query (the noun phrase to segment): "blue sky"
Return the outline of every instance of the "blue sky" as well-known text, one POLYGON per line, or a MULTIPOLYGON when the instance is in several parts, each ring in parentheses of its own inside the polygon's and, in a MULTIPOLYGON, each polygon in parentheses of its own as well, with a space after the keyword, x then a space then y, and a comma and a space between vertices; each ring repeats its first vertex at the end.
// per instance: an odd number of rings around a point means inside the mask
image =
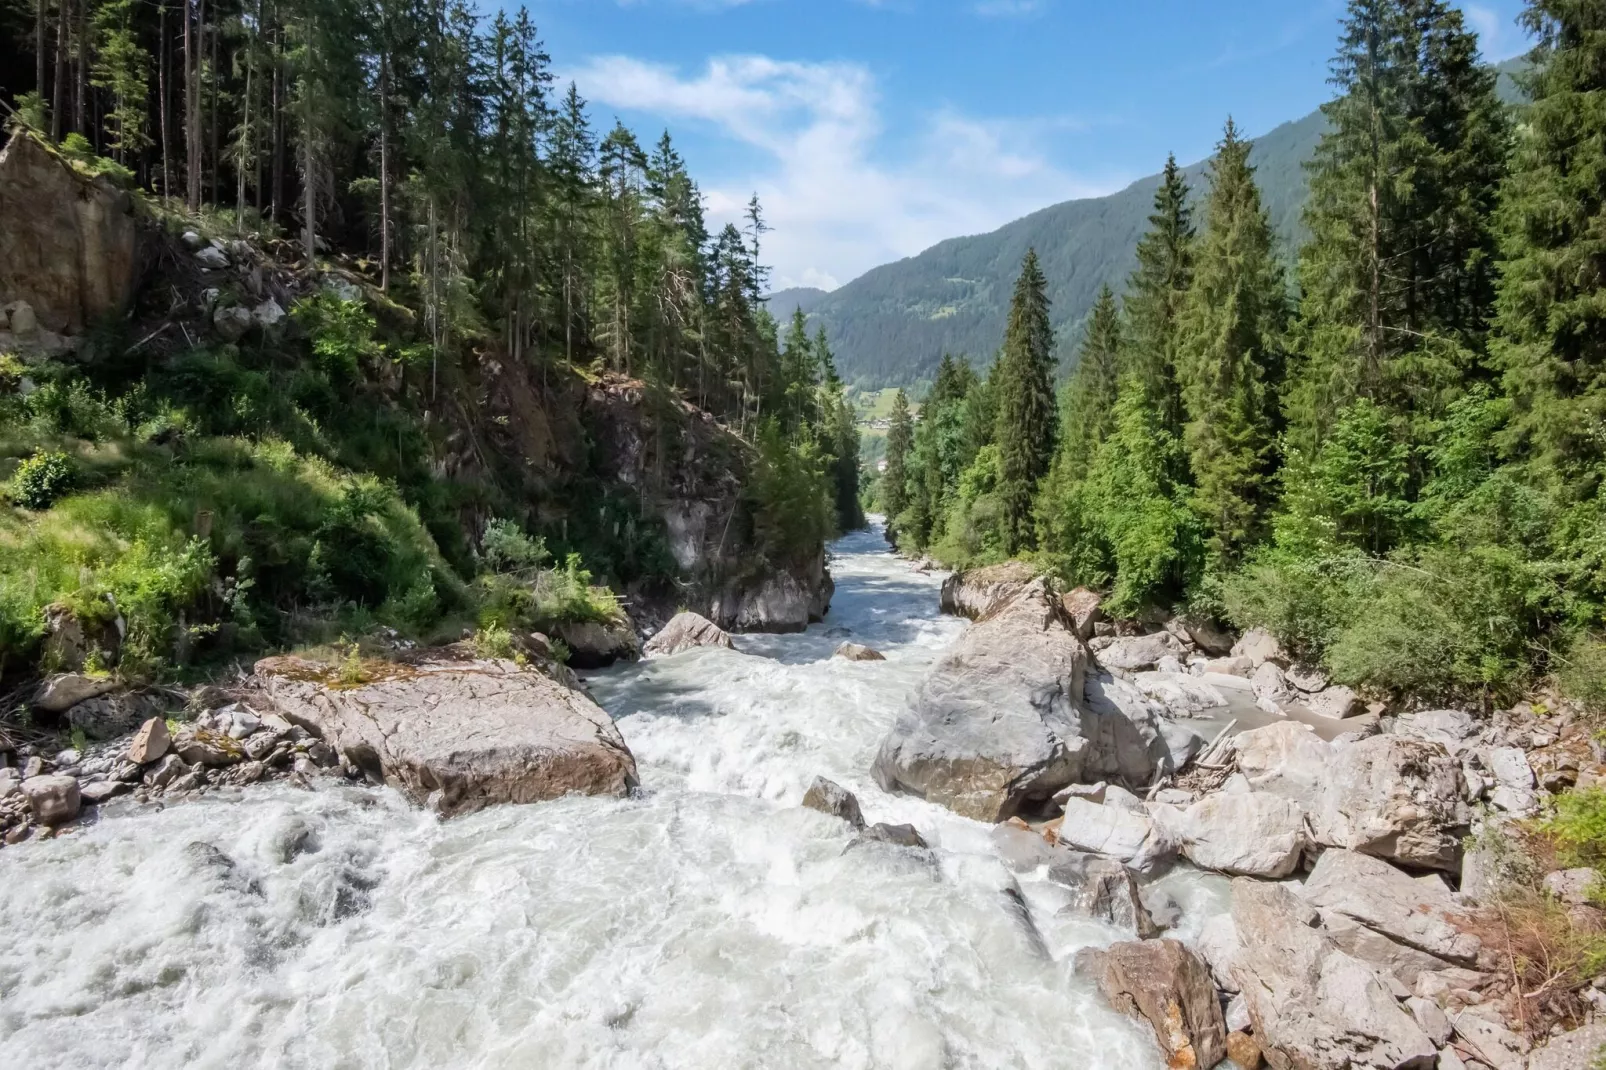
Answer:
MULTIPOLYGON (((577 81, 600 128, 618 117, 649 141, 667 126, 703 188, 715 223, 735 217, 751 192, 759 193, 774 229, 763 248, 777 288, 798 284, 833 288, 882 263, 914 254, 944 238, 989 230, 1049 203, 1107 193, 1159 168, 1170 150, 1186 163, 1207 156, 1229 112, 1252 136, 1311 111, 1330 95, 1325 80, 1344 0, 751 0, 529 0, 560 79, 577 81)), ((1515 22, 1521 0, 1465 0, 1464 9, 1496 61, 1526 50, 1515 22)))

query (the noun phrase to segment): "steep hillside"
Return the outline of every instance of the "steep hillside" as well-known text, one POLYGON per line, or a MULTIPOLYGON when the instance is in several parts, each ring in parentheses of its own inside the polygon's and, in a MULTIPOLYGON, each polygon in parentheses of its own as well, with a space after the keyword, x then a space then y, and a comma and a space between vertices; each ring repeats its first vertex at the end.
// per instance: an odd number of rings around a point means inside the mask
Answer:
MULTIPOLYGON (((1134 248, 1145 227, 1159 175, 1151 175, 1110 196, 1065 202, 1040 210, 988 234, 948 239, 916 256, 877 268, 815 301, 810 290, 785 290, 771 297, 771 309, 779 318, 798 306, 828 332, 843 380, 865 388, 928 383, 944 352, 969 356, 976 363, 988 362, 1002 337, 1010 290, 1027 247, 1035 246, 1047 276, 1063 371, 1067 371, 1080 324, 1103 283, 1119 289, 1134 264, 1134 248)), ((1255 141, 1251 158, 1275 227, 1289 258, 1301 239, 1300 214, 1307 188, 1303 165, 1315 149, 1326 123, 1319 111, 1280 126, 1255 141)), ((1502 64, 1501 95, 1514 100, 1517 90, 1510 76, 1522 61, 1502 64)), ((1203 189, 1206 166, 1202 161, 1185 168, 1196 194, 1203 189)))

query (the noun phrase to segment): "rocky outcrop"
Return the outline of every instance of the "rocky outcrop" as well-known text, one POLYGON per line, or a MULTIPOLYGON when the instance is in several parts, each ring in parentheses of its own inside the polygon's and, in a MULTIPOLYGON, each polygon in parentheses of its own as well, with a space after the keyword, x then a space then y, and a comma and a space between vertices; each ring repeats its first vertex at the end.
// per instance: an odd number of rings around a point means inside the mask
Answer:
POLYGON ((1313 926, 1315 909, 1288 887, 1239 877, 1233 881, 1231 913, 1241 943, 1232 967, 1266 1058, 1276 1070, 1319 1070, 1330 1067, 1387 1070, 1432 1070, 1438 1049, 1377 974, 1366 964, 1341 950, 1326 933, 1313 926))
POLYGON ((766 568, 755 576, 744 577, 727 583, 713 600, 709 616, 721 627, 734 632, 760 632, 783 633, 804 631, 810 623, 822 620, 829 607, 835 585, 821 556, 806 563, 766 568))
MULTIPOLYGON (((1351 851, 1329 850, 1323 853, 1303 886, 1303 895, 1327 917, 1338 913, 1396 943, 1415 949, 1441 960, 1437 969, 1447 964, 1474 966, 1482 945, 1477 937, 1462 930, 1453 920, 1466 912, 1439 878, 1416 879, 1381 860, 1351 851)), ((1415 977, 1401 980, 1413 984, 1415 977)))
POLYGON ((1161 631, 1149 635, 1118 638, 1110 637, 1094 640, 1091 645, 1099 664, 1107 669, 1133 673, 1154 669, 1165 658, 1180 658, 1188 652, 1180 639, 1169 632, 1161 631))
POLYGON ((1072 630, 1085 641, 1091 640, 1094 636, 1096 625, 1104 619, 1101 596, 1086 587, 1079 587, 1061 596, 1061 604, 1072 630))
POLYGON ((352 766, 449 816, 500 803, 530 803, 573 793, 623 795, 637 783, 635 761, 609 716, 585 695, 505 661, 420 660, 413 664, 375 665, 372 677, 354 686, 343 684, 323 667, 291 656, 259 661, 255 672, 266 694, 284 716, 317 732, 352 766))
POLYGON ((635 661, 641 654, 640 642, 629 620, 622 615, 606 621, 566 621, 553 626, 553 635, 569 649, 568 665, 578 669, 595 669, 607 667, 620 660, 635 661))
POLYGON ((975 620, 987 613, 994 605, 1013 598, 1037 577, 1037 570, 1031 565, 1018 561, 1007 562, 953 573, 944 582, 941 590, 940 605, 942 612, 975 620))
POLYGON ((1057 599, 1037 580, 983 616, 928 673, 918 689, 911 709, 899 717, 881 746, 873 770, 883 789, 908 791, 975 819, 995 821, 1007 819, 1029 803, 1045 801, 1065 785, 1104 778, 1103 770, 1112 769, 1129 781, 1147 783, 1167 754, 1156 724, 1135 724, 1118 710, 1094 712, 1083 698, 1088 649, 1068 628, 1057 599))
POLYGON ((711 621, 697 613, 684 611, 678 613, 646 643, 643 652, 648 657, 669 656, 694 647, 711 646, 733 649, 734 645, 730 636, 711 621))
POLYGON ((1554 1037, 1542 1047, 1532 1053, 1527 1064, 1529 1070, 1575 1070, 1590 1066, 1590 1061, 1598 1057, 1601 1050, 1606 1047, 1606 1020, 1554 1037))
POLYGON ((13 313, 8 323, 10 339, 0 338, 0 350, 28 347, 40 331, 77 335, 99 320, 120 314, 132 296, 138 269, 136 223, 132 198, 106 180, 84 177, 29 133, 18 130, 0 153, 0 307, 25 303, 31 324, 13 313))
POLYGON ((1226 1057, 1226 1028, 1208 968, 1196 954, 1176 940, 1162 939, 1118 943, 1102 951, 1087 951, 1078 956, 1077 966, 1096 977, 1101 993, 1118 1011, 1145 1019, 1149 1023, 1170 1067, 1176 1070, 1209 1070, 1226 1057))
POLYGON ((1154 819, 1179 846, 1182 854, 1197 866, 1234 875, 1274 878, 1288 877, 1296 869, 1309 842, 1304 812, 1296 802, 1267 793, 1221 793, 1208 796, 1181 810, 1157 804, 1153 809, 1154 819))
POLYGON ((63 713, 80 702, 101 696, 117 688, 118 682, 110 675, 90 676, 78 673, 64 673, 49 677, 38 686, 30 703, 36 711, 53 714, 63 713))
POLYGON ((1099 804, 1073 797, 1066 801, 1064 815, 1053 828, 1056 842, 1063 846, 1115 860, 1140 872, 1148 872, 1157 869, 1176 856, 1176 842, 1142 810, 1128 810, 1115 805, 1099 804))

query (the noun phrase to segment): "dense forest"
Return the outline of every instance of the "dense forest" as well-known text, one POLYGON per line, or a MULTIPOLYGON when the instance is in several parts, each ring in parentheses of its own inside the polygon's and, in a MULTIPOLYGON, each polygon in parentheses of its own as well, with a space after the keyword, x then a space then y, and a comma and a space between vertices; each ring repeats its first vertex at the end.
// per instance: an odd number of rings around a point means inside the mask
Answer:
POLYGON ((1442 0, 1352 0, 1331 72, 1336 97, 1322 109, 1328 125, 1309 167, 1310 196, 1291 278, 1244 139, 1229 119, 1197 201, 1184 172, 1168 163, 1122 296, 1103 289, 1081 334, 1074 376, 1053 396, 1054 351, 1046 284, 1035 253, 1026 253, 997 362, 985 374, 945 357, 915 422, 898 397, 879 494, 901 548, 960 566, 1028 555, 1072 583, 1107 588, 1119 613, 1174 607, 1271 630, 1300 655, 1323 659, 1338 680, 1391 693, 1508 696, 1547 674, 1596 699, 1606 677, 1606 650, 1599 638, 1606 587, 1606 5, 1596 0, 1530 0, 1521 21, 1537 43, 1520 78, 1527 102, 1508 107, 1459 10, 1442 0))
MULTIPOLYGON (((648 145, 622 125, 598 131, 573 85, 560 89, 527 10, 485 17, 461 0, 44 0, 8 17, 22 32, 6 42, 11 118, 78 170, 130 190, 147 225, 188 260, 178 237, 218 246, 244 238, 303 287, 284 331, 254 331, 247 339, 191 338, 188 327, 134 339, 129 321, 94 325, 73 363, 0 353, 0 477, 9 477, 0 529, 0 666, 38 654, 52 604, 103 617, 108 603, 132 619, 122 667, 161 667, 173 657, 173 628, 221 617, 246 646, 292 641, 295 621, 322 613, 359 629, 381 623, 419 634, 477 614, 483 626, 506 627, 507 604, 479 574, 549 569, 561 581, 546 585, 586 614, 590 571, 613 585, 673 575, 662 526, 640 509, 656 487, 547 486, 538 501, 525 459, 470 442, 490 476, 478 485, 443 476, 444 457, 474 435, 475 423, 507 425, 515 397, 478 396, 475 375, 511 362, 559 409, 569 385, 611 376, 643 390, 657 414, 704 413, 746 445, 746 460, 721 470, 742 478, 760 550, 782 555, 859 524, 857 436, 824 333, 774 321, 764 306, 763 214, 755 197, 742 224, 709 230, 699 190, 667 133, 648 145), (363 286, 320 284, 337 267, 363 286), (199 509, 216 530, 193 538, 199 509)), ((212 284, 207 311, 243 296, 212 284)))

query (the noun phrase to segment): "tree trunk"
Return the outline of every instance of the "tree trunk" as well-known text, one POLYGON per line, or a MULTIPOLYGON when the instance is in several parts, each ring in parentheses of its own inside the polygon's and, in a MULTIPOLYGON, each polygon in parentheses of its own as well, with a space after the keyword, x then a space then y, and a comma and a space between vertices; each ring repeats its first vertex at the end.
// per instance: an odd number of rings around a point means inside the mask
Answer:
POLYGON ((381 245, 381 275, 380 288, 382 292, 388 291, 391 255, 390 250, 390 234, 388 117, 389 57, 387 52, 381 59, 379 113, 380 135, 380 173, 381 245))
POLYGON ((67 106, 69 29, 70 0, 59 0, 56 42, 56 68, 51 121, 51 138, 58 142, 63 138, 65 117, 67 106))
POLYGON ((36 89, 42 103, 46 98, 46 63, 46 25, 48 14, 46 0, 37 0, 36 7, 35 34, 36 68, 36 89))
POLYGON ((166 0, 159 0, 158 6, 159 18, 159 47, 158 68, 159 126, 161 143, 162 191, 163 198, 172 197, 171 180, 169 118, 170 101, 169 88, 171 47, 166 28, 166 0))
POLYGON ((74 118, 74 128, 87 137, 90 132, 86 123, 88 87, 88 48, 89 16, 87 3, 81 3, 80 8, 80 25, 77 44, 76 77, 77 91, 75 95, 74 118))
POLYGON ((190 8, 190 0, 181 0, 183 20, 183 57, 185 72, 184 103, 184 132, 186 163, 186 205, 192 212, 198 208, 199 196, 199 176, 194 127, 196 81, 193 18, 190 8))
POLYGON ((242 124, 236 161, 236 220, 237 234, 244 235, 244 213, 246 197, 247 154, 252 151, 252 96, 254 85, 255 56, 249 38, 246 45, 247 54, 246 72, 242 105, 242 124))
POLYGON ((219 152, 219 132, 218 128, 219 100, 221 78, 219 64, 218 41, 222 25, 215 20, 209 35, 210 41, 210 61, 208 69, 212 85, 207 96, 209 123, 209 155, 212 162, 210 177, 210 199, 215 205, 219 200, 219 189, 221 180, 222 158, 219 152))
POLYGON ((312 140, 309 130, 303 129, 303 148, 304 244, 305 254, 309 267, 315 264, 316 245, 315 228, 316 198, 315 167, 312 140))

